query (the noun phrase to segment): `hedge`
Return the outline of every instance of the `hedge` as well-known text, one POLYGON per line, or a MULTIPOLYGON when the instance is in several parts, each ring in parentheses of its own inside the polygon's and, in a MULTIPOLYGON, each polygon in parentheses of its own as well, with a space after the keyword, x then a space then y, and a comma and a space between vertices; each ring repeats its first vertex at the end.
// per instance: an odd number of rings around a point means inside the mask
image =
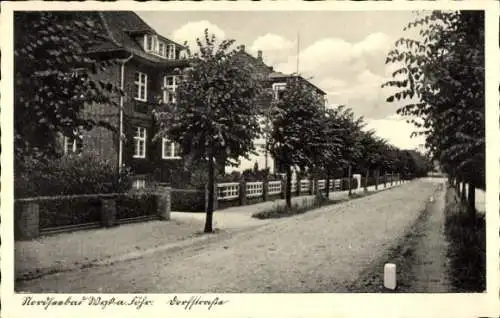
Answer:
MULTIPOLYGON (((101 223, 101 200, 98 194, 91 197, 73 197, 63 196, 46 199, 34 200, 39 206, 39 225, 40 229, 79 225, 90 223, 101 223)), ((150 194, 118 194, 116 195, 111 195, 110 199, 114 199, 116 203, 116 219, 118 220, 146 216, 156 216, 156 200, 154 195, 150 194)), ((17 201, 14 205, 15 218, 17 221, 23 202, 17 201)))
POLYGON ((93 154, 83 154, 79 155, 65 156, 48 160, 39 160, 32 158, 25 158, 24 162, 20 163, 15 170, 14 193, 16 198, 44 196, 53 196, 98 193, 120 193, 129 189, 130 185, 130 171, 127 167, 122 170, 122 175, 118 177, 117 167, 111 162, 104 160, 93 154))
POLYGON ((205 191, 200 189, 196 190, 176 189, 171 189, 171 211, 188 212, 205 212, 205 191))
POLYGON ((100 222, 101 218, 101 204, 99 198, 64 198, 53 200, 39 201, 39 225, 41 229, 54 227, 83 224, 87 223, 100 222))
POLYGON ((156 199, 154 195, 145 193, 138 193, 140 194, 122 195, 115 197, 116 207, 116 219, 119 220, 144 216, 152 216, 156 215, 156 199))

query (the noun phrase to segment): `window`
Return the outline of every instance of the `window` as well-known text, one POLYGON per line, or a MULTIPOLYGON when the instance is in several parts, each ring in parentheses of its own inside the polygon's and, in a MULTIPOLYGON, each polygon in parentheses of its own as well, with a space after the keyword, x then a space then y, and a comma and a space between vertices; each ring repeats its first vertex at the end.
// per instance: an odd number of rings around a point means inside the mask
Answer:
POLYGON ((165 43, 161 42, 159 42, 159 55, 163 57, 166 57, 166 48, 165 43))
POLYGON ((143 178, 137 178, 139 179, 135 179, 132 185, 132 188, 137 189, 142 189, 146 187, 146 180, 143 178))
POLYGON ((70 137, 64 136, 64 154, 77 154, 81 153, 83 146, 83 140, 81 135, 78 135, 70 137))
POLYGON ((156 51, 157 43, 157 36, 153 35, 145 35, 144 42, 144 47, 145 51, 149 52, 153 52, 156 51))
POLYGON ((167 58, 170 59, 175 59, 176 57, 175 46, 174 44, 170 44, 166 47, 168 48, 167 54, 167 58))
POLYGON ((157 35, 144 35, 144 43, 143 45, 145 52, 149 53, 169 59, 176 59, 176 44, 167 44, 159 40, 157 35))
POLYGON ((286 87, 286 83, 276 83, 272 86, 274 98, 276 100, 281 100, 283 97, 284 91, 286 87))
POLYGON ((146 154, 146 128, 141 127, 137 127, 136 131, 136 135, 134 137, 134 146, 135 144, 134 151, 134 158, 145 158, 146 154))
POLYGON ((135 99, 142 101, 146 101, 147 99, 147 75, 144 73, 140 72, 136 72, 135 87, 136 85, 136 94, 135 99))
POLYGON ((177 159, 181 158, 181 152, 180 145, 176 143, 172 142, 166 138, 162 138, 162 159, 177 159))
POLYGON ((176 92, 179 81, 179 76, 175 75, 166 75, 168 76, 164 76, 163 91, 163 102, 166 103, 175 103, 176 101, 176 92))

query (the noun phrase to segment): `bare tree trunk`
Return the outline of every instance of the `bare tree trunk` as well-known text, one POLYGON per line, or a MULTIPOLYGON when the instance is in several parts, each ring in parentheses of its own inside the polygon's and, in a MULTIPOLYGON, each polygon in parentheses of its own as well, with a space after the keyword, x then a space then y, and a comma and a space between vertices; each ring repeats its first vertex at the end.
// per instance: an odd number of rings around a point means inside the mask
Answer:
POLYGON ((326 196, 327 200, 329 200, 330 188, 330 171, 328 168, 326 171, 326 182, 325 186, 326 196))
POLYGON ((375 171, 375 190, 378 190, 379 175, 379 171, 378 167, 375 171))
POLYGON ((365 177, 364 192, 368 192, 368 185, 369 173, 369 169, 366 169, 365 173, 365 177))
POLYGON ((286 203, 286 207, 290 209, 292 207, 291 202, 291 197, 292 171, 290 166, 287 166, 286 169, 286 193, 285 197, 286 203))
POLYGON ((212 223, 213 223, 214 200, 214 191, 215 186, 214 183, 215 179, 214 158, 212 150, 209 156, 208 173, 209 174, 208 179, 208 202, 206 214, 206 219, 204 231, 206 233, 212 233, 213 231, 212 223))
POLYGON ((352 167, 350 164, 348 167, 348 195, 351 196, 352 194, 352 167))
POLYGON ((469 184, 467 206, 467 210, 469 214, 471 217, 475 217, 476 212, 475 203, 475 184, 471 181, 469 184))

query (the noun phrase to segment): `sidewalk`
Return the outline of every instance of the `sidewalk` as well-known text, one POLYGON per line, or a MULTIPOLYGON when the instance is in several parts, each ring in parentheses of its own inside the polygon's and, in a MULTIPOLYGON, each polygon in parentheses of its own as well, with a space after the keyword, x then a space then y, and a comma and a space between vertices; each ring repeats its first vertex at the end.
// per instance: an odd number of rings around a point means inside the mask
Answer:
POLYGON ((418 242, 415 248, 415 262, 412 267, 415 274, 414 282, 411 287, 411 292, 418 293, 445 293, 451 291, 451 285, 448 276, 448 264, 447 253, 448 251, 447 240, 445 236, 445 216, 444 212, 445 206, 445 196, 446 190, 442 190, 435 194, 435 201, 432 205, 428 206, 429 212, 429 217, 422 226, 418 242))
MULTIPOLYGON (((262 225, 277 220, 265 219, 262 220, 251 217, 255 213, 272 209, 273 207, 284 206, 285 204, 285 200, 281 199, 280 200, 270 201, 244 206, 238 206, 215 211, 213 216, 214 220, 214 228, 225 229, 240 229, 262 225)), ((205 213, 175 212, 171 212, 172 219, 181 220, 188 222, 192 220, 199 222, 204 222, 205 218, 205 213)), ((292 204, 304 205, 313 201, 315 197, 312 195, 307 196, 293 197, 292 200, 292 204)), ((334 192, 330 193, 330 199, 341 200, 348 200, 348 191, 342 191, 340 192, 334 192)), ((378 186, 378 192, 401 184, 393 184, 392 187, 389 183, 385 189, 383 184, 378 186)), ((368 192, 375 192, 375 186, 368 186, 368 192)), ((361 188, 353 191, 355 193, 362 193, 365 189, 361 188)))
MULTIPOLYGON (((27 279, 52 273, 87 267, 97 264, 102 264, 118 259, 137 258, 156 249, 165 249, 179 245, 186 245, 200 239, 199 233, 203 230, 205 213, 171 212, 171 221, 153 221, 141 223, 127 224, 108 229, 97 229, 67 233, 43 237, 30 241, 21 241, 15 242, 15 273, 16 279, 27 279)), ((229 233, 264 225, 274 221, 272 220, 261 220, 250 217, 256 212, 270 209, 274 206, 285 204, 284 200, 275 200, 252 205, 234 207, 214 212, 214 227, 229 233)), ((293 198, 293 202, 300 205, 313 200, 315 196, 302 196, 293 198)), ((341 199, 347 199, 347 191, 331 193, 330 198, 341 199)), ((378 190, 390 189, 390 185, 385 188, 381 185, 378 190)), ((369 191, 374 191, 374 187, 369 187, 369 191)), ((358 192, 364 190, 359 188, 358 192)))

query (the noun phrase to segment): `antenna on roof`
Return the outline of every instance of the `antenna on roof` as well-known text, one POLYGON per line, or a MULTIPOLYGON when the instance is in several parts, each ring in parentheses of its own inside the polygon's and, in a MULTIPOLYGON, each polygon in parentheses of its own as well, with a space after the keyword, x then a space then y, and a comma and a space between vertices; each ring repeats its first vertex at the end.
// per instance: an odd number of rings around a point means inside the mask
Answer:
POLYGON ((296 75, 299 76, 299 59, 300 43, 300 34, 301 33, 297 32, 297 59, 296 64, 297 62, 296 69, 296 75))

